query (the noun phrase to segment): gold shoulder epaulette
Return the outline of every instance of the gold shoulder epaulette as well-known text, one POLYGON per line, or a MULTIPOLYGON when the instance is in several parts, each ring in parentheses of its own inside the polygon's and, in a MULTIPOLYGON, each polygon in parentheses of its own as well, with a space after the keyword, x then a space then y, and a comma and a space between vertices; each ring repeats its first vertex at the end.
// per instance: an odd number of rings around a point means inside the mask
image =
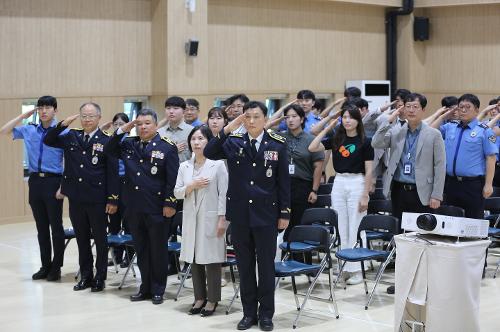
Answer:
POLYGON ((167 137, 163 136, 162 135, 161 139, 172 145, 175 145, 175 143, 167 137))
POLYGON ((124 138, 126 139, 131 139, 138 140, 139 138, 139 136, 135 135, 129 135, 124 138))
POLYGON ((113 134, 108 133, 107 131, 101 130, 103 133, 105 135, 109 137, 113 134))
POLYGON ((281 143, 285 143, 286 139, 285 137, 279 135, 272 132, 269 132, 270 137, 281 143))
POLYGON ((83 131, 83 128, 71 128, 71 130, 82 131, 83 131))
POLYGON ((234 137, 243 138, 243 134, 239 133, 232 133, 228 136, 230 137, 234 137))

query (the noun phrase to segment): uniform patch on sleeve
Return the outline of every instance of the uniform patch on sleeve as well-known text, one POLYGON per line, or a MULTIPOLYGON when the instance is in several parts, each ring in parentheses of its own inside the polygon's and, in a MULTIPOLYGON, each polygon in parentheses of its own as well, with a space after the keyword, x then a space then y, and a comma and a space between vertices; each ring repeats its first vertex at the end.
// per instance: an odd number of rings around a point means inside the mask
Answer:
POLYGON ((489 128, 487 124, 483 123, 480 123, 479 126, 485 129, 488 129, 489 128))
POLYGON ((286 138, 277 134, 273 133, 268 133, 270 137, 279 142, 284 143, 285 143, 286 139, 286 138))
POLYGON ((493 143, 496 143, 496 135, 492 135, 488 137, 489 141, 493 143))

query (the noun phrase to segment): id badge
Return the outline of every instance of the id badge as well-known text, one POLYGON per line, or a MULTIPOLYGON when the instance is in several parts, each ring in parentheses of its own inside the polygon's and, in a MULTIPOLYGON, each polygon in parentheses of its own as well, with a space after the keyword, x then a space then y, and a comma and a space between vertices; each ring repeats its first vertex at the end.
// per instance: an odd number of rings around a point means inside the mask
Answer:
POLYGON ((295 165, 293 164, 289 164, 289 173, 290 175, 294 175, 295 173, 295 165))
POLYGON ((405 163, 404 166, 404 174, 406 175, 410 175, 412 172, 412 168, 411 163, 405 163))

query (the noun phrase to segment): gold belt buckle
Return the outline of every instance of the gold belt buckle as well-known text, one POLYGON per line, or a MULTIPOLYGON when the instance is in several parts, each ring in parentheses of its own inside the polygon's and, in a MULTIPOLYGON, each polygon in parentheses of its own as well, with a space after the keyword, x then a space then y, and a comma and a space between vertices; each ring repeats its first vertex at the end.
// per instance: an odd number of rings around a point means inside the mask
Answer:
POLYGON ((39 177, 43 177, 42 178, 46 176, 46 174, 44 173, 39 173, 39 177))

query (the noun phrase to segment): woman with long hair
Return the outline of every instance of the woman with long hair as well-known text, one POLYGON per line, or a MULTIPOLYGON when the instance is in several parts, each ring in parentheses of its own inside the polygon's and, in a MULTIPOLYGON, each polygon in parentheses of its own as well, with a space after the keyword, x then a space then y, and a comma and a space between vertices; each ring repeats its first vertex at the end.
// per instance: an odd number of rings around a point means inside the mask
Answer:
MULTIPOLYGON (((336 173, 331 195, 332 199, 332 207, 338 215, 341 249, 353 248, 357 240, 357 233, 362 217, 366 214, 369 198, 369 193, 372 181, 372 164, 374 153, 370 139, 365 136, 360 109, 351 103, 346 103, 342 106, 341 117, 341 124, 337 126, 338 119, 331 121, 318 135, 309 146, 309 151, 313 152, 331 149, 333 165, 336 173), (333 136, 331 133, 334 127, 333 136)), ((344 270, 347 274, 347 283, 352 285, 363 282, 360 263, 346 263, 344 270)))

